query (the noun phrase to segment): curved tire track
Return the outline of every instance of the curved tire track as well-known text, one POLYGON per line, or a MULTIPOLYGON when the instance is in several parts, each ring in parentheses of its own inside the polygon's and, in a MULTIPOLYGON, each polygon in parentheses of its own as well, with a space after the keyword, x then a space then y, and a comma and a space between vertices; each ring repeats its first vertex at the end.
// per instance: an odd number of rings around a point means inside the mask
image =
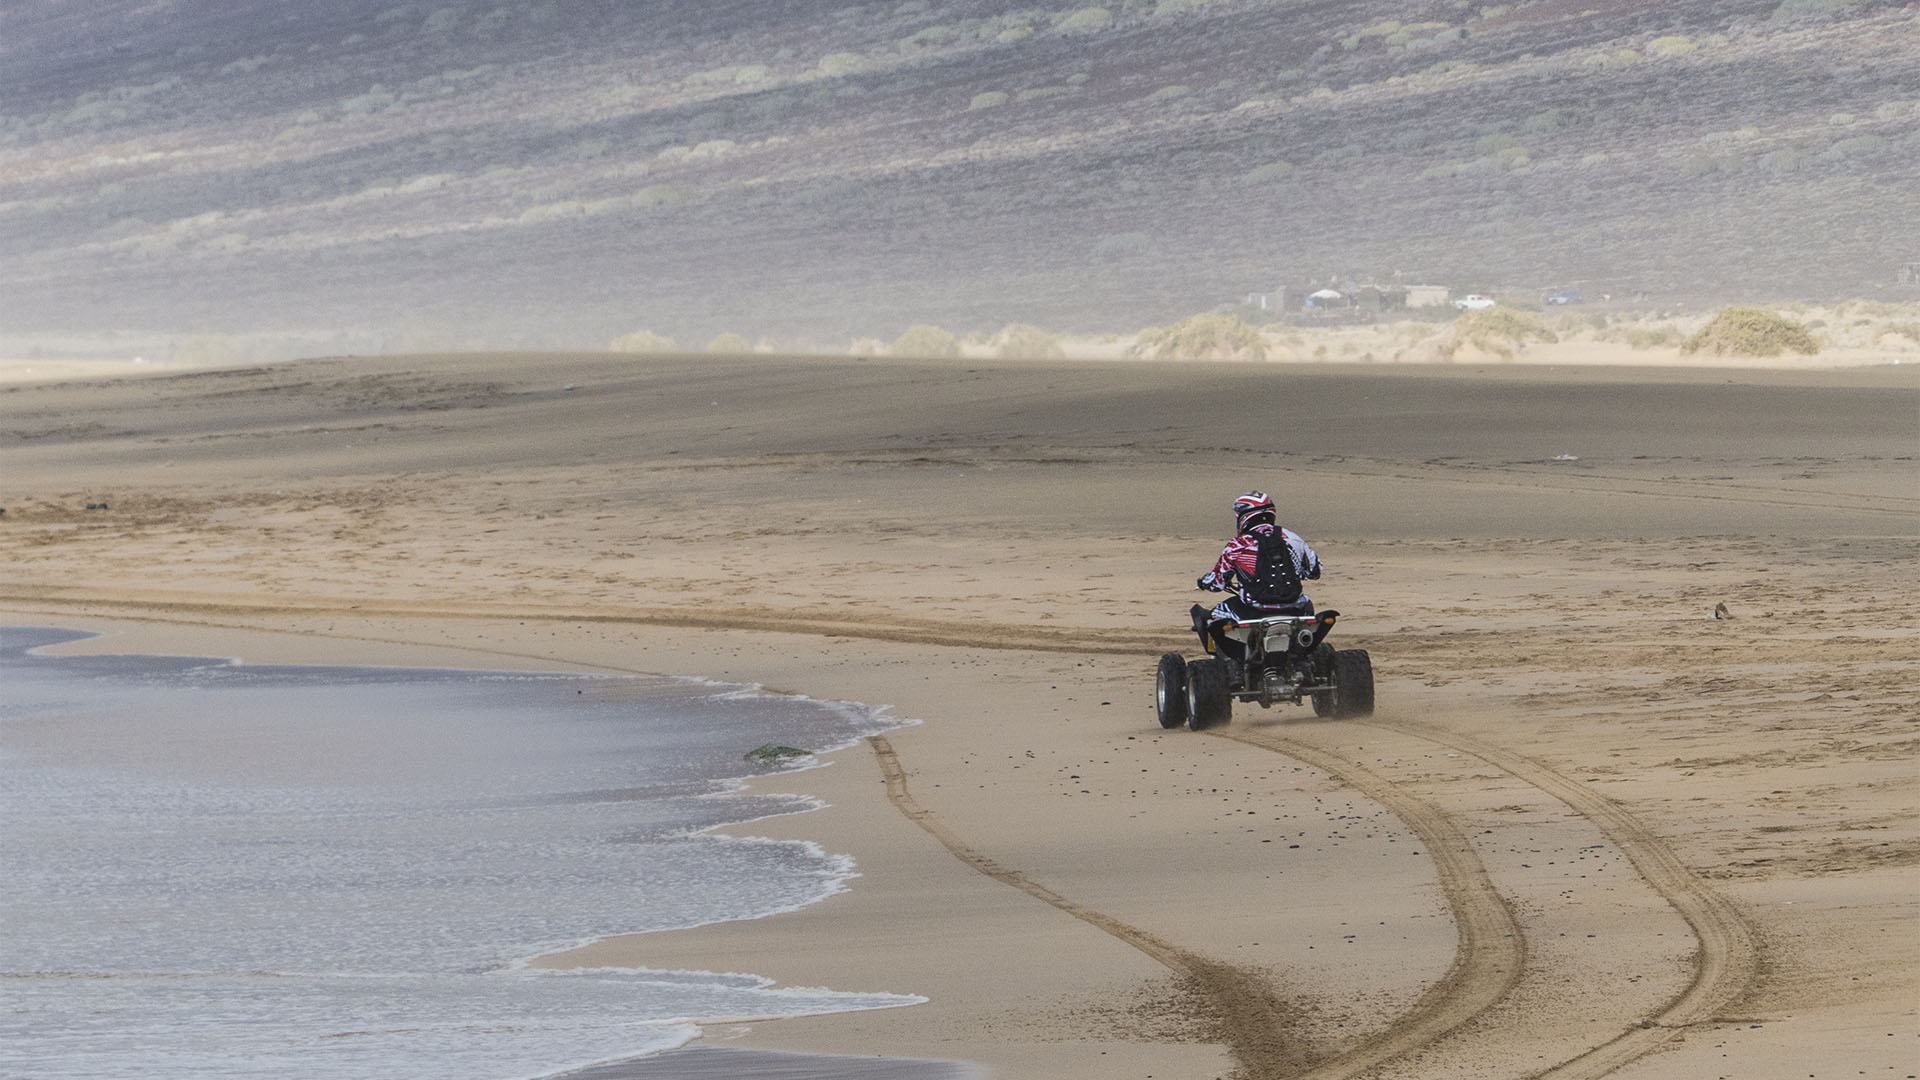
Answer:
POLYGON ((1575 1058, 1534 1075, 1536 1080, 1596 1080, 1675 1037, 1675 1029, 1709 1020, 1750 990, 1759 972, 1759 948, 1756 934, 1744 914, 1688 868, 1665 842, 1615 802, 1535 760, 1467 736, 1407 723, 1374 719, 1363 723, 1446 745, 1480 759, 1553 796, 1593 824, 1620 848, 1645 881, 1683 916, 1699 941, 1691 983, 1656 1016, 1575 1058))
POLYGON ((1300 1080, 1342 1080, 1430 1044, 1492 1007, 1512 990, 1524 972, 1528 949, 1523 933, 1505 898, 1497 891, 1475 848, 1452 818, 1395 783, 1343 757, 1271 730, 1218 728, 1209 733, 1288 756, 1333 775, 1391 811, 1420 837, 1431 857, 1457 926, 1458 940, 1454 960, 1446 974, 1383 1031, 1346 1052, 1295 1075, 1300 1080))
POLYGON ((1444 812, 1376 774, 1337 755, 1272 732, 1219 729, 1214 734, 1292 757, 1331 774, 1383 805, 1412 828, 1427 846, 1455 919, 1460 941, 1448 972, 1383 1031, 1335 1057, 1313 1063, 1289 1036, 1290 1016, 1273 1016, 1273 990, 1260 978, 1184 950, 1149 933, 1077 903, 996 862, 971 847, 911 798, 900 761, 883 735, 869 738, 885 776, 889 801, 956 856, 980 872, 1105 931, 1185 977, 1225 1015, 1225 1040, 1247 1076, 1300 1080, 1343 1080, 1427 1045, 1484 1012, 1508 994, 1524 972, 1528 947, 1517 921, 1465 834, 1444 812))
MULTIPOLYGON (((1375 719, 1347 724, 1372 726, 1440 744, 1477 758, 1555 798, 1594 825, 1625 854, 1642 878, 1686 920, 1699 942, 1690 983, 1656 1015, 1573 1058, 1532 1075, 1533 1080, 1597 1080, 1674 1038, 1676 1030, 1711 1019, 1750 990, 1760 970, 1757 936, 1742 912, 1691 871, 1662 839, 1615 802, 1534 759, 1473 738, 1412 723, 1375 719)), ((1444 814, 1405 793, 1395 783, 1317 747, 1268 729, 1215 729, 1212 734, 1276 751, 1335 775, 1389 809, 1419 833, 1432 852, 1460 930, 1460 947, 1450 973, 1387 1031, 1345 1055, 1300 1075, 1318 1080, 1353 1076, 1379 1063, 1432 1042, 1497 1002, 1517 981, 1526 956, 1523 936, 1464 836, 1444 814), (1508 953, 1514 960, 1504 981, 1498 979, 1503 962, 1488 915, 1488 903, 1499 906, 1515 945, 1508 953)))
POLYGON ((867 737, 880 767, 889 801, 904 815, 942 844, 948 851, 980 873, 1019 890, 1118 938, 1174 971, 1184 973, 1190 954, 1147 932, 1079 904, 1028 878, 1023 872, 1004 867, 966 843, 915 800, 908 789, 904 767, 884 734, 867 737))
POLYGON ((1205 998, 1217 1013, 1221 1038, 1239 1065, 1236 1075, 1252 1080, 1272 1080, 1300 1076, 1308 1061, 1303 1039, 1295 1036, 1299 1012, 1282 998, 1268 980, 1258 974, 1200 956, 1130 924, 1080 904, 1032 880, 1021 871, 1006 868, 963 841, 911 796, 904 767, 885 735, 867 737, 883 774, 888 801, 960 860, 981 873, 1087 923, 1142 952, 1179 976, 1186 989, 1205 998))
POLYGON ((176 597, 129 599, 102 592, 57 586, 18 586, 0 594, 0 604, 27 610, 45 605, 67 610, 115 610, 150 619, 161 614, 204 618, 221 617, 318 616, 447 620, 515 619, 528 622, 657 626, 687 629, 785 633, 955 647, 1030 652, 1136 656, 1163 648, 1174 637, 1163 632, 1088 631, 1095 641, 1082 641, 1056 627, 1045 630, 1018 624, 924 620, 885 614, 791 611, 771 623, 764 609, 717 610, 710 605, 699 608, 626 608, 583 612, 557 609, 448 604, 405 604, 370 597, 360 600, 273 597, 257 603, 233 597, 210 598, 185 594, 176 597))

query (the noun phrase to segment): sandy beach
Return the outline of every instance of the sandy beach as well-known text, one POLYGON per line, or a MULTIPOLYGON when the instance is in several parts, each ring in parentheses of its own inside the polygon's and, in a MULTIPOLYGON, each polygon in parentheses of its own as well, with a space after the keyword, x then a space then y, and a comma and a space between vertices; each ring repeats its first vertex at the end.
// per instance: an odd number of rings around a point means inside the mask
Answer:
POLYGON ((774 357, 489 354, 346 358, 179 374, 0 383, 0 621, 99 631, 68 650, 238 656, 246 660, 687 674, 888 707, 909 725, 757 788, 818 796, 828 808, 742 826, 739 834, 807 839, 857 860, 851 889, 791 915, 595 942, 542 964, 758 972, 789 986, 925 995, 926 1005, 775 1021, 709 1016, 699 1047, 971 1061, 996 1078, 1910 1077, 1920 1072, 1920 807, 1914 706, 1920 665, 1920 367, 1831 369, 948 362, 774 357), (1184 613, 1231 527, 1230 499, 1257 486, 1325 561, 1313 600, 1341 612, 1337 643, 1372 653, 1380 707, 1369 720, 1316 720, 1306 708, 1237 706, 1231 725, 1203 733, 1159 729, 1151 706, 1154 658, 1194 646, 1184 613))

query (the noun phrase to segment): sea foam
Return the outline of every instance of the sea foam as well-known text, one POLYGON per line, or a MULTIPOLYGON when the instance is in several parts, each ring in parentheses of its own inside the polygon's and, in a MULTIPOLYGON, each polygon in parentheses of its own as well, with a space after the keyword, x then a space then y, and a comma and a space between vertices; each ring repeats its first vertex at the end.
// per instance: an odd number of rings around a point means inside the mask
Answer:
POLYGON ((23 1077, 313 1076, 528 1077, 683 1045, 702 1019, 779 1016, 916 1004, 913 995, 775 988, 756 975, 609 970, 553 972, 525 968, 526 959, 598 937, 754 918, 815 903, 858 875, 851 859, 810 843, 718 835, 711 828, 818 806, 806 796, 741 794, 745 751, 769 741, 825 752, 896 725, 882 711, 686 680, 405 669, 256 666, 196 658, 36 655, 32 649, 85 635, 43 628, 0 629, 0 809, 7 823, 0 893, 7 930, 0 942, 0 1074, 23 1077))

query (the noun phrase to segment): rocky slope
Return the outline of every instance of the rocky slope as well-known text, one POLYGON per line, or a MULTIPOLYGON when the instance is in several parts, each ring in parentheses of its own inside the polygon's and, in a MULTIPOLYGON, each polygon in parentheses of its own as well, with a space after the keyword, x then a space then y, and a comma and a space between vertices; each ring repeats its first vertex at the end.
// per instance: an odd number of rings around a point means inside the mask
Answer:
POLYGON ((0 119, 0 320, 13 333, 125 328, 177 332, 323 331, 335 346, 589 345, 644 326, 695 344, 722 330, 825 345, 930 320, 962 331, 1020 320, 1066 330, 1130 330, 1288 283, 1346 275, 1527 291, 1578 283, 1589 293, 1699 304, 1729 298, 1903 296, 1894 275, 1920 252, 1912 179, 1920 170, 1920 6, 1843 0, 1553 0, 1505 5, 1367 0, 1170 0, 1033 8, 973 0, 835 6, 797 0, 294 2, 16 0, 0 17, 0 61, 8 72, 0 119))

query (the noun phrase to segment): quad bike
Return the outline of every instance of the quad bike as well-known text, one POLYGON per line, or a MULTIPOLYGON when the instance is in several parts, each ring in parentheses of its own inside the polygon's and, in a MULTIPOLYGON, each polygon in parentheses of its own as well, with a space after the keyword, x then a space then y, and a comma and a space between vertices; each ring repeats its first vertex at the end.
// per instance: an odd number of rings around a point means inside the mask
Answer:
POLYGON ((1205 608, 1194 606, 1194 627, 1208 645, 1209 657, 1188 661, 1174 651, 1160 657, 1156 679, 1156 709, 1163 729, 1185 725, 1193 731, 1230 721, 1233 699, 1258 703, 1264 709, 1282 701, 1298 705, 1309 701, 1316 716, 1356 717, 1372 715, 1374 704, 1373 678, 1369 655, 1365 650, 1336 650, 1324 641, 1339 616, 1331 610, 1312 615, 1279 615, 1226 624, 1224 636, 1240 646, 1243 659, 1228 654, 1229 648, 1215 648, 1207 632, 1205 608))

